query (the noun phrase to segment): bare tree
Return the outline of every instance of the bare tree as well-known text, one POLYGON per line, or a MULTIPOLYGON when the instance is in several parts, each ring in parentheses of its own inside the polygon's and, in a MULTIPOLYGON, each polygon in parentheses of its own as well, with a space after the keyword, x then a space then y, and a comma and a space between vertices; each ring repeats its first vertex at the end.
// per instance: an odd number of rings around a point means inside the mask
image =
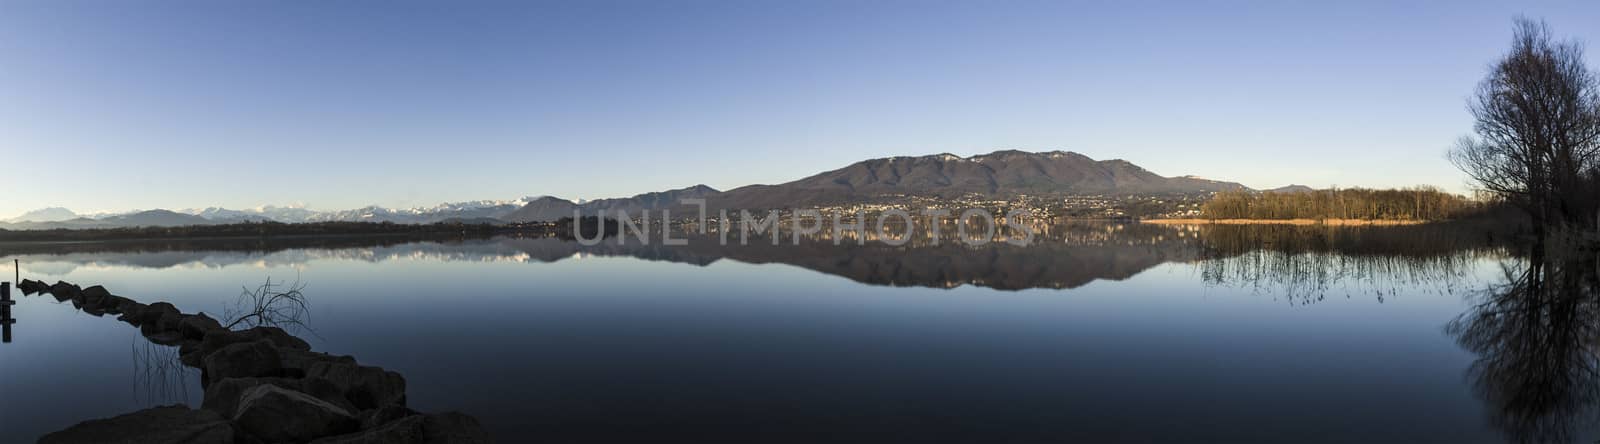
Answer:
POLYGON ((302 330, 315 334, 308 324, 310 311, 307 300, 303 292, 305 285, 298 280, 286 285, 281 282, 275 282, 269 277, 264 283, 254 289, 246 288, 242 290, 234 308, 229 310, 225 318, 232 319, 225 327, 230 330, 237 326, 248 328, 259 326, 272 326, 292 330, 302 330))
POLYGON ((1463 137, 1449 158, 1483 188, 1526 210, 1539 229, 1548 224, 1593 224, 1596 197, 1581 193, 1593 186, 1585 181, 1600 165, 1600 83, 1584 64, 1583 47, 1574 41, 1555 41, 1546 23, 1518 17, 1511 50, 1490 68, 1489 74, 1480 85, 1468 108, 1475 119, 1475 136, 1463 137))

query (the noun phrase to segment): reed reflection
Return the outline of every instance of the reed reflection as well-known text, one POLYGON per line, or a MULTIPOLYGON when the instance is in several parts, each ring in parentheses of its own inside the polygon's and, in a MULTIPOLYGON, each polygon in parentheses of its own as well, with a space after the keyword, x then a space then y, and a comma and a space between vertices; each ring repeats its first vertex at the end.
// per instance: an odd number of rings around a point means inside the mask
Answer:
POLYGON ((190 385, 198 386, 200 374, 199 370, 181 365, 179 349, 175 347, 156 344, 141 337, 135 337, 132 342, 132 359, 134 400, 145 407, 185 403, 190 401, 190 385))
POLYGON ((1195 235, 1203 240, 1198 267, 1203 280, 1209 285, 1243 287, 1299 306, 1324 300, 1330 295, 1371 296, 1381 303, 1401 290, 1456 294, 1467 278, 1472 265, 1482 260, 1503 258, 1508 254, 1506 245, 1511 236, 1492 227, 1473 224, 1454 223, 1388 227, 1345 227, 1270 225, 1205 225, 1195 235))

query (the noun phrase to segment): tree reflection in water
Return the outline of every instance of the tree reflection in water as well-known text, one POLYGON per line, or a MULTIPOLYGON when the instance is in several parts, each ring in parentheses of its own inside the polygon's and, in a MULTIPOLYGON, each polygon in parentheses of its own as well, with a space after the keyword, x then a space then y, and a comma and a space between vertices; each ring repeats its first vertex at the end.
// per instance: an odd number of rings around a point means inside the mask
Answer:
POLYGON ((1515 442, 1570 442, 1600 418, 1595 407, 1600 397, 1600 376, 1597 372, 1597 349, 1600 345, 1600 272, 1595 250, 1576 247, 1577 242, 1551 242, 1533 247, 1527 256, 1502 262, 1503 280, 1471 296, 1475 305, 1445 327, 1461 346, 1479 356, 1467 372, 1476 395, 1485 402, 1490 414, 1490 423, 1515 442))

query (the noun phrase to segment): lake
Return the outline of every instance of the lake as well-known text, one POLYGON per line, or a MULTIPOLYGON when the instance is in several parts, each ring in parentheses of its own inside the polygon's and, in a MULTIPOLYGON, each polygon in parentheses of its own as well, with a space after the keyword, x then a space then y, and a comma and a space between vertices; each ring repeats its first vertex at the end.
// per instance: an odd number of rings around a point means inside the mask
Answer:
MULTIPOLYGON (((798 245, 721 245, 712 238, 692 238, 686 247, 607 242, 593 247, 555 238, 394 240, 379 238, 0 244, 0 257, 20 259, 22 278, 105 286, 115 294, 220 316, 235 310, 239 292, 268 280, 303 284, 311 309, 300 334, 318 349, 403 373, 413 409, 471 413, 501 442, 821 442, 1486 442, 1595 439, 1596 339, 1591 262, 1540 268, 1518 246, 1477 228, 1442 225, 1398 227, 1178 226, 1078 223, 1051 227, 1030 246, 915 243, 901 247, 810 239, 798 245), (1551 298, 1513 297, 1524 273, 1572 269, 1576 285, 1551 298)), ((19 297, 13 342, 0 345, 0 441, 27 441, 78 422, 175 402, 200 405, 199 374, 176 364, 176 348, 154 345, 113 316, 93 317, 48 297, 19 297)))

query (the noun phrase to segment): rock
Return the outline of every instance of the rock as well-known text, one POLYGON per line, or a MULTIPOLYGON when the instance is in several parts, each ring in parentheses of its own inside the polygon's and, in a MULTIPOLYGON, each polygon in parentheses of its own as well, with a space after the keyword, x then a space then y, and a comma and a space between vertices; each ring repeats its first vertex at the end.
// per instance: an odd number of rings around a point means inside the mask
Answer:
POLYGON ((75 285, 67 283, 63 281, 59 281, 50 287, 50 292, 59 300, 73 299, 78 297, 82 290, 75 285))
POLYGON ((375 409, 364 411, 360 415, 361 426, 362 430, 371 430, 392 422, 420 414, 417 412, 404 406, 394 405, 387 405, 375 409))
POLYGON ((239 401, 245 392, 260 385, 267 384, 290 389, 296 389, 300 386, 297 380, 285 378, 226 378, 211 384, 205 388, 202 404, 203 409, 215 412, 224 417, 230 418, 236 415, 239 401))
POLYGON ((319 438, 349 433, 357 430, 359 423, 348 411, 304 393, 268 384, 263 384, 247 390, 241 396, 233 421, 241 431, 265 442, 304 442, 319 438))
POLYGON ((353 357, 333 355, 324 353, 282 348, 278 348, 285 369, 293 369, 303 377, 312 365, 320 362, 329 363, 343 363, 355 365, 356 361, 353 357))
POLYGON ((269 326, 258 326, 239 332, 255 340, 270 340, 276 347, 307 351, 311 350, 311 346, 305 341, 299 338, 289 334, 280 328, 269 326))
POLYGON ((138 316, 130 319, 142 326, 158 322, 161 318, 169 313, 174 314, 180 313, 172 304, 164 302, 156 302, 147 306, 140 312, 138 316))
POLYGON ((127 313, 131 310, 142 312, 147 309, 146 305, 125 297, 117 296, 113 296, 116 298, 118 310, 123 313, 127 313))
POLYGON ((112 295, 102 286, 98 285, 86 288, 81 291, 82 298, 85 304, 98 306, 107 298, 112 295))
POLYGON ((48 287, 41 282, 25 279, 17 283, 17 288, 25 295, 31 295, 48 291, 48 287))
MULTIPOLYGON (((180 342, 179 349, 180 361, 182 356, 194 354, 192 353, 198 350, 200 345, 200 341, 186 338, 180 342)), ((196 365, 192 367, 199 367, 196 365)))
POLYGON ((280 377, 266 377, 262 378, 228 378, 209 385, 205 390, 202 408, 216 412, 228 418, 236 415, 240 399, 245 392, 259 385, 267 384, 290 390, 301 392, 350 412, 356 411, 349 401, 344 398, 342 390, 328 381, 319 378, 295 379, 280 377))
POLYGON ((147 409, 110 418, 86 421, 63 430, 48 434, 37 441, 42 444, 71 443, 75 444, 90 443, 193 443, 204 444, 209 443, 230 444, 234 442, 234 430, 225 418, 213 412, 204 410, 192 410, 182 405, 174 405, 147 409))
POLYGON ((181 345, 184 339, 181 334, 175 331, 153 331, 144 334, 145 338, 149 341, 158 345, 171 346, 181 345))
POLYGON ((345 394, 345 388, 329 380, 318 377, 308 377, 298 380, 300 391, 353 413, 360 411, 348 399, 345 394))
POLYGON ((415 443, 442 444, 472 444, 492 442, 476 420, 469 416, 454 412, 437 414, 409 416, 387 423, 375 428, 356 433, 317 440, 313 444, 411 444, 415 443))
POLYGON ((205 379, 213 383, 229 378, 268 377, 280 375, 281 361, 275 348, 266 340, 230 345, 203 357, 205 379))
POLYGON ((185 338, 199 340, 203 338, 210 331, 223 329, 222 325, 216 320, 208 316, 202 312, 194 315, 183 316, 178 323, 178 330, 185 338))
POLYGON ((264 340, 271 342, 276 347, 294 350, 307 351, 311 349, 310 345, 303 340, 288 334, 281 329, 274 327, 255 327, 248 330, 215 332, 204 339, 205 346, 202 347, 202 352, 214 351, 231 344, 264 340))
POLYGON ((317 377, 326 379, 344 388, 346 398, 360 410, 374 409, 388 404, 404 406, 406 402, 405 379, 400 374, 377 367, 361 366, 346 362, 314 362, 306 370, 306 377, 317 377))
POLYGON ((168 331, 182 334, 180 328, 180 324, 187 316, 173 310, 173 312, 163 312, 155 322, 151 323, 157 331, 168 331))
POLYGON ((105 313, 101 308, 96 305, 91 305, 75 304, 81 311, 92 316, 97 317, 102 317, 105 313))
POLYGON ((124 313, 123 308, 134 302, 129 299, 113 295, 108 295, 99 303, 100 307, 108 314, 120 315, 124 313))
POLYGON ((425 425, 427 419, 423 416, 417 415, 407 417, 356 433, 325 438, 313 441, 313 444, 403 444, 426 443, 427 435, 425 425))
POLYGON ((127 299, 127 302, 118 306, 122 313, 117 319, 128 323, 136 327, 142 326, 139 320, 144 317, 144 313, 148 310, 148 306, 127 299))
POLYGON ((63 302, 71 300, 74 301, 75 307, 79 306, 77 302, 73 297, 73 293, 69 291, 64 291, 59 292, 51 291, 52 296, 59 302, 63 302))
MULTIPOLYGON (((184 316, 175 312, 162 311, 159 318, 153 321, 145 322, 140 325, 141 333, 152 342, 163 345, 179 345, 184 339, 184 335, 178 330, 178 325, 184 316)), ((150 319, 148 310, 143 319, 150 319)))
MULTIPOLYGON (((293 352, 305 352, 310 350, 310 345, 304 341, 291 335, 276 327, 256 327, 247 330, 239 331, 232 331, 224 329, 219 329, 208 331, 201 340, 198 350, 187 353, 181 353, 181 361, 186 365, 193 367, 201 367, 204 362, 205 357, 230 345, 265 340, 269 342, 280 351, 280 355, 287 355, 293 352)), ((293 366, 285 365, 285 367, 303 369, 303 366, 293 366)))

